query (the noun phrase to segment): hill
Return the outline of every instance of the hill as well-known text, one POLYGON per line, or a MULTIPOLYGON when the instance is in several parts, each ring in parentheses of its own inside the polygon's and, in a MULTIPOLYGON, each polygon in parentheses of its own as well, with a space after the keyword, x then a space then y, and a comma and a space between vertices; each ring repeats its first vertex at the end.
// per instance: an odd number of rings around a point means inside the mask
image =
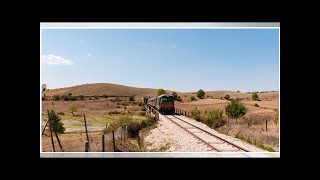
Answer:
MULTIPOLYGON (((139 97, 148 96, 156 96, 157 94, 158 89, 146 88, 129 87, 129 86, 120 85, 108 83, 95 83, 93 84, 87 84, 69 87, 64 88, 52 89, 48 91, 45 91, 45 95, 48 96, 52 96, 56 94, 62 95, 71 93, 76 96, 79 95, 89 96, 93 96, 96 95, 101 96, 104 94, 111 96, 125 96, 134 95, 139 97)), ((166 91, 170 93, 173 91, 166 91)))
MULTIPOLYGON (((49 90, 44 93, 47 96, 52 96, 56 94, 62 95, 72 93, 72 95, 77 96, 77 95, 92 96, 96 95, 101 96, 105 94, 109 96, 127 96, 134 95, 138 97, 150 96, 152 97, 157 95, 158 89, 148 88, 143 88, 133 87, 115 84, 109 83, 96 83, 92 84, 86 84, 69 87, 64 88, 52 89, 49 90)), ((232 91, 206 91, 204 96, 210 96, 210 98, 221 99, 219 98, 223 97, 228 94, 232 98, 237 98, 235 97, 244 98, 251 97, 251 94, 247 93, 238 92, 232 91)), ((267 98, 268 100, 275 99, 279 98, 279 92, 269 92, 265 93, 258 93, 261 100, 267 98)), ((192 95, 196 97, 196 92, 180 92, 176 91, 179 96, 184 99, 187 95, 187 97, 193 96, 192 95)), ((169 90, 165 90, 170 94, 174 91, 169 90)))

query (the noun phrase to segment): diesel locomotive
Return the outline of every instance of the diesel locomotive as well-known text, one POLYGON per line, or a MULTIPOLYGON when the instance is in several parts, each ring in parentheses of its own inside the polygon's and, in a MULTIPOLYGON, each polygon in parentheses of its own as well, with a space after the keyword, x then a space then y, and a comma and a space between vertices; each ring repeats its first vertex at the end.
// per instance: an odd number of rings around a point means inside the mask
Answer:
POLYGON ((174 114, 175 110, 174 105, 174 96, 173 96, 169 94, 164 94, 157 97, 145 99, 143 100, 149 105, 150 105, 159 111, 159 113, 164 114, 174 114))

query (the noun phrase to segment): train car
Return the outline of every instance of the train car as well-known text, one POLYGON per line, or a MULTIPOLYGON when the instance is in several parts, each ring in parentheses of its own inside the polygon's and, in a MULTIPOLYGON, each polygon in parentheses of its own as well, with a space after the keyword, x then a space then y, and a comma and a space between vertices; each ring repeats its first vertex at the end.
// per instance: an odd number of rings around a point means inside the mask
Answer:
POLYGON ((148 99, 147 103, 155 108, 162 114, 174 114, 174 97, 171 95, 167 94, 164 94, 157 97, 148 99))

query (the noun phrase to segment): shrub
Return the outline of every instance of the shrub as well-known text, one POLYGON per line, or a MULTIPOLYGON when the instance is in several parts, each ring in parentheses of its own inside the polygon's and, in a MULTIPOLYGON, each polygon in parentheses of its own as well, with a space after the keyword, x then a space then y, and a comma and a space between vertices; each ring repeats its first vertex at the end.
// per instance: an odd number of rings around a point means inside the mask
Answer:
POLYGON ((202 113, 197 107, 191 112, 192 114, 192 118, 196 120, 197 121, 201 122, 202 120, 202 113))
POLYGON ((60 96, 58 95, 53 95, 54 102, 55 101, 59 101, 60 100, 60 96))
POLYGON ((132 95, 130 96, 129 97, 129 101, 135 101, 134 97, 136 96, 132 95))
POLYGON ((74 117, 74 112, 77 112, 78 108, 76 105, 72 104, 73 105, 70 105, 68 109, 69 109, 69 113, 70 111, 74 117))
POLYGON ((99 98, 96 94, 94 97, 95 99, 99 99, 99 98))
POLYGON ((51 119, 53 127, 54 127, 58 134, 59 133, 64 133, 65 130, 64 125, 61 121, 61 117, 52 110, 50 110, 49 113, 49 118, 51 119))
POLYGON ((56 114, 61 115, 65 115, 65 113, 63 112, 59 112, 56 114))
POLYGON ((230 100, 230 95, 226 94, 228 95, 224 95, 226 96, 224 97, 226 100, 230 100))
POLYGON ((82 100, 86 100, 85 99, 83 95, 79 95, 79 100, 84 101, 82 100))
POLYGON ((105 94, 103 94, 103 97, 105 98, 109 97, 105 94))
POLYGON ((197 97, 201 99, 205 96, 205 92, 201 89, 197 92, 197 97))
POLYGON ((178 96, 176 92, 173 92, 172 95, 173 96, 176 101, 178 96))
POLYGON ((237 118, 244 116, 246 113, 247 109, 244 104, 243 104, 236 100, 232 100, 231 103, 228 104, 225 109, 226 114, 228 117, 235 118, 237 121, 237 118))
POLYGON ((114 114, 121 114, 121 112, 117 111, 111 111, 108 113, 109 115, 114 114))
POLYGON ((209 127, 214 128, 218 128, 224 125, 223 116, 223 110, 217 109, 216 110, 208 111, 210 112, 206 115, 205 120, 205 125, 206 123, 209 127))
POLYGON ((163 89, 159 89, 157 93, 158 93, 158 97, 159 96, 166 93, 167 92, 163 89))
POLYGON ((89 96, 89 100, 92 100, 91 96, 90 98, 89 96))
POLYGON ((182 100, 180 96, 178 96, 177 99, 177 101, 181 102, 182 100))
POLYGON ((128 126, 127 128, 129 137, 134 138, 138 136, 139 134, 139 132, 142 128, 141 124, 140 124, 136 122, 131 122, 128 126))
POLYGON ((252 95, 252 99, 255 100, 257 100, 258 102, 259 98, 257 92, 254 92, 252 95))
POLYGON ((254 105, 255 107, 259 107, 259 106, 256 102, 254 105))
POLYGON ((196 99, 195 98, 194 96, 191 96, 191 99, 192 101, 196 99))
POLYGON ((67 95, 72 96, 72 93, 70 93, 67 95))
POLYGON ((205 96, 208 98, 209 98, 209 95, 205 96))

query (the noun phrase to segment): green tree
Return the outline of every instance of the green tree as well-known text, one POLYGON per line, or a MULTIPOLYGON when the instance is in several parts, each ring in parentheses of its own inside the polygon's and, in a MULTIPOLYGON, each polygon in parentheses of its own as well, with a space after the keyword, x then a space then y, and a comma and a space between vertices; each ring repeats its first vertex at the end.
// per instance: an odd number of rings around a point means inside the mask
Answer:
POLYGON ((49 113, 49 117, 52 122, 53 127, 54 127, 58 134, 59 133, 64 133, 65 130, 64 125, 61 121, 61 117, 52 110, 50 110, 49 113))
POLYGON ((178 96, 176 92, 173 92, 172 95, 173 96, 176 101, 178 96))
POLYGON ((201 99, 204 97, 205 93, 202 89, 200 89, 197 94, 197 96, 200 100, 201 99))
POLYGON ((196 99, 195 98, 194 96, 191 96, 191 99, 192 101, 196 99))
POLYGON ((163 89, 159 89, 158 92, 158 96, 159 96, 166 93, 167 92, 163 89))
POLYGON ((258 102, 259 98, 257 92, 254 92, 252 95, 252 99, 255 100, 257 100, 258 102))
POLYGON ((230 98, 230 95, 225 95, 224 99, 225 98, 227 100, 231 99, 230 98))
POLYGON ((237 122, 237 120, 238 118, 244 116, 246 114, 247 110, 247 109, 244 104, 243 104, 236 100, 232 100, 231 103, 228 104, 225 109, 226 115, 231 118, 235 118, 237 122))
POLYGON ((134 97, 136 96, 132 95, 130 96, 129 97, 129 101, 135 101, 134 97))
POLYGON ((78 108, 76 105, 73 104, 69 106, 69 112, 71 112, 74 117, 74 112, 77 112, 78 108))
POLYGON ((201 99, 205 96, 205 92, 201 89, 197 92, 197 97, 201 99))

